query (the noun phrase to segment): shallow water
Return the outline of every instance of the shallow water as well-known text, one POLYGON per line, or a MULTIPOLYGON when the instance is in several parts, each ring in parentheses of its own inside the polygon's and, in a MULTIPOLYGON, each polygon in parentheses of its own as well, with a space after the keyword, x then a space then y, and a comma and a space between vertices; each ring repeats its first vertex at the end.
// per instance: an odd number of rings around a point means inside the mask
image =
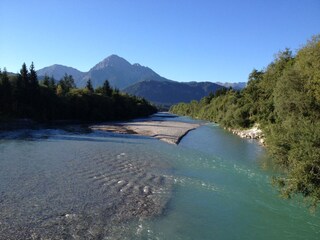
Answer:
MULTIPOLYGON (((271 171, 262 170, 261 166, 266 157, 264 150, 254 142, 239 138, 212 124, 207 124, 191 132, 180 142, 179 146, 170 145, 154 139, 143 137, 112 134, 99 132, 87 133, 67 132, 60 130, 45 130, 15 131, 0 140, 0 239, 235 239, 320 239, 320 219, 318 215, 311 214, 305 206, 297 201, 282 200, 270 183, 271 171)), ((194 121, 186 118, 176 118, 181 121, 194 121)))
POLYGON ((79 239, 98 239, 108 236, 123 238, 122 235, 128 235, 125 223, 133 219, 142 219, 161 214, 168 200, 172 185, 172 180, 165 177, 170 168, 161 155, 151 153, 150 139, 134 136, 127 137, 96 132, 91 134, 79 134, 53 130, 30 130, 10 133, 5 140, 1 140, 0 145, 1 160, 0 165, 0 225, 0 239, 26 239, 30 238, 79 239))

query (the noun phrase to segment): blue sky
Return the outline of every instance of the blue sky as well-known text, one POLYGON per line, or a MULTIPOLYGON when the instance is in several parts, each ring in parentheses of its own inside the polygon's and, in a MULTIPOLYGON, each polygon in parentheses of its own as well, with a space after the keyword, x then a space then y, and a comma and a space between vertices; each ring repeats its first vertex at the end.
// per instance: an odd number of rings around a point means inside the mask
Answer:
POLYGON ((87 71, 97 63, 111 54, 117 54, 132 63, 138 63, 151 68, 163 77, 178 81, 211 81, 234 82, 245 81, 253 68, 261 69, 269 64, 277 52, 288 47, 294 51, 301 47, 312 35, 320 34, 320 0, 152 0, 44 0, 0 0, 0 67, 12 72, 18 72, 23 62, 29 65, 33 61, 37 69, 57 63, 74 67, 82 71, 87 71))

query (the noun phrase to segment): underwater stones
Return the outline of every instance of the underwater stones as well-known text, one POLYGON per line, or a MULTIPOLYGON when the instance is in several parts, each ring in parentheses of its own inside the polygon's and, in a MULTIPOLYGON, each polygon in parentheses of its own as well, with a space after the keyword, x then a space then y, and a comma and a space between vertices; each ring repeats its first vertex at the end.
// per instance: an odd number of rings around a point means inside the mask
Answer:
POLYGON ((150 187, 146 186, 143 188, 143 193, 148 194, 151 192, 150 187))

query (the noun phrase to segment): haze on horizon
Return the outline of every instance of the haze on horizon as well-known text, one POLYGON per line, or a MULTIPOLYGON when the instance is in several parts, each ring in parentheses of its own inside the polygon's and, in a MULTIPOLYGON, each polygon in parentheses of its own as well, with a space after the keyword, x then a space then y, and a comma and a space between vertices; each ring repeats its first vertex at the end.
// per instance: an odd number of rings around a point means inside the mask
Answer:
POLYGON ((168 1, 132 0, 84 1, 67 0, 62 2, 51 0, 47 1, 33 0, 28 1, 2 0, 0 7, 0 26, 2 33, 0 40, 0 68, 6 67, 8 71, 18 72, 23 62, 29 65, 33 61, 37 70, 54 64, 60 64, 73 67, 85 72, 96 63, 114 53, 126 59, 131 63, 138 63, 151 68, 162 76, 177 81, 245 82, 253 68, 261 69, 271 62, 277 52, 288 47, 294 51, 299 48, 314 35, 320 33, 320 0, 298 0, 264 1, 237 0, 219 1, 168 1))

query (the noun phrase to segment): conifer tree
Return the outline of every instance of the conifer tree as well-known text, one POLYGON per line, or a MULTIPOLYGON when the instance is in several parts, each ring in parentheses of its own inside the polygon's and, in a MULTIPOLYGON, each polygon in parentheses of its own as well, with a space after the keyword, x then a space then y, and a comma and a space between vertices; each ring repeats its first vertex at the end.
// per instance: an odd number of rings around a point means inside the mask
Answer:
POLYGON ((111 96, 113 91, 112 88, 111 88, 108 80, 105 80, 104 85, 103 83, 103 87, 102 89, 103 95, 107 96, 111 96))
POLYGON ((0 103, 1 101, 0 108, 0 112, 7 112, 7 113, 11 111, 11 93, 12 89, 11 85, 9 81, 8 75, 5 67, 3 72, 0 72, 0 103))
MULTIPOLYGON (((58 85, 61 86, 62 92, 62 94, 65 94, 69 92, 72 88, 76 88, 76 86, 74 82, 74 80, 72 76, 72 75, 65 74, 65 76, 60 80, 58 85)), ((60 89, 59 91, 61 92, 60 89)))
POLYGON ((49 82, 50 89, 55 90, 56 90, 56 83, 54 78, 52 77, 54 76, 51 76, 49 82))
POLYGON ((29 77, 29 75, 28 77, 29 73, 27 67, 25 63, 24 62, 20 71, 20 75, 21 85, 22 88, 26 88, 28 84, 29 80, 28 81, 29 77))
POLYGON ((90 93, 93 93, 94 91, 94 89, 91 82, 91 79, 90 79, 87 81, 86 88, 90 93))
POLYGON ((29 78, 28 81, 29 79, 29 84, 31 88, 36 88, 38 85, 38 81, 37 74, 34 67, 34 63, 32 62, 30 66, 29 78))
POLYGON ((42 82, 42 84, 48 87, 49 89, 50 83, 50 79, 46 73, 42 82))

